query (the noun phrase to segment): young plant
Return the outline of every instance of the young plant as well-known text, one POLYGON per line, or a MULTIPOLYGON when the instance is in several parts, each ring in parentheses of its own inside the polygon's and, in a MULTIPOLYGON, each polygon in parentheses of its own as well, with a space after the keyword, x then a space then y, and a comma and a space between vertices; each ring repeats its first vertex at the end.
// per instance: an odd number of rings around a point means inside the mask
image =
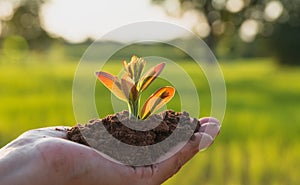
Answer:
POLYGON ((175 88, 169 86, 161 87, 148 98, 142 108, 139 115, 140 100, 141 94, 160 74, 165 67, 165 63, 161 63, 155 66, 143 75, 142 74, 144 68, 146 64, 146 62, 143 58, 139 58, 135 56, 132 56, 131 60, 128 64, 125 60, 123 61, 124 73, 121 79, 109 73, 102 71, 95 73, 98 78, 115 96, 124 101, 127 102, 130 114, 138 118, 145 119, 148 117, 165 104, 174 96, 175 92, 175 88))

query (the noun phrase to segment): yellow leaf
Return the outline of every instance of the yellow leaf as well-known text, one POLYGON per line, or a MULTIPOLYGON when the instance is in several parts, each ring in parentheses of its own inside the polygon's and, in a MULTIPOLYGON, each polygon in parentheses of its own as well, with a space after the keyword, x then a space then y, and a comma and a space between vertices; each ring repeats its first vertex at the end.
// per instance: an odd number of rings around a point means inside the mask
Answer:
POLYGON ((131 62, 136 62, 134 61, 138 60, 138 57, 135 55, 134 54, 131 58, 131 62))
POLYGON ((165 104, 171 100, 175 93, 175 88, 168 86, 167 86, 159 89, 148 98, 143 107, 141 113, 141 119, 145 119, 151 115, 153 113, 160 108, 165 104))

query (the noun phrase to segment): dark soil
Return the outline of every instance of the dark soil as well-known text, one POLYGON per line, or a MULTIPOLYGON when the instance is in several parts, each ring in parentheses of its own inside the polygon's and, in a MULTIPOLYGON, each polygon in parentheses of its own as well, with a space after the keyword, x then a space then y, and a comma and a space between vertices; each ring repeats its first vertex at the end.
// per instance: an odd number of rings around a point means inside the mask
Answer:
POLYGON ((164 159, 175 148, 192 138, 193 133, 199 131, 200 127, 198 120, 194 118, 190 118, 188 113, 184 112, 176 112, 169 110, 159 114, 155 114, 144 120, 137 120, 129 117, 129 113, 125 111, 108 116, 102 119, 95 119, 84 125, 79 124, 71 128, 67 133, 67 138, 72 141, 92 147, 121 163, 134 166, 142 166, 152 164, 164 159), (134 124, 134 128, 138 125, 140 129, 131 129, 134 124))
MULTIPOLYGON (((99 119, 91 120, 89 124, 97 124, 102 123, 108 132, 115 138, 119 140, 124 143, 137 146, 145 146, 154 144, 158 143, 162 141, 171 135, 176 128, 179 122, 179 116, 184 114, 180 112, 176 112, 169 110, 164 112, 164 117, 162 121, 158 126, 151 130, 147 131, 139 131, 129 128, 120 122, 116 114, 110 115, 100 120, 99 119)), ((79 125, 75 126, 68 130, 67 134, 67 138, 72 141, 89 146, 90 146, 85 140, 80 131, 81 127, 87 127, 88 124, 84 125, 85 126, 79 125)), ((195 132, 199 130, 201 124, 197 124, 195 132)), ((193 125, 188 125, 186 126, 190 127, 193 125)), ((139 124, 141 123, 136 123, 139 124)))

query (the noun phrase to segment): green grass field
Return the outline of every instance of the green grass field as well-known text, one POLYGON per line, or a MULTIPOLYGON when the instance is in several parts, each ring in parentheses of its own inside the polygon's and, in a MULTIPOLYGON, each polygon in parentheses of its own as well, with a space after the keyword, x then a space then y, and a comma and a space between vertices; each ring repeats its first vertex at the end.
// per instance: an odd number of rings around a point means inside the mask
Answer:
MULTIPOLYGON (((300 168, 300 111, 300 68, 281 68, 273 64, 272 60, 258 59, 257 60, 226 62, 221 64, 227 87, 227 108, 220 135, 212 146, 207 150, 200 153, 184 166, 180 172, 164 184, 169 185, 181 184, 192 185, 220 185, 224 184, 233 185, 259 185, 299 184, 300 180, 299 174, 300 168)), ((77 64, 76 61, 63 61, 69 59, 61 58, 55 59, 43 56, 36 56, 32 59, 27 59, 25 63, 7 64, 3 58, 0 62, 0 146, 4 145, 26 130, 40 127, 60 125, 72 125, 76 123, 73 113, 72 104, 72 83, 77 64), (58 62, 50 62, 54 59, 58 62)), ((201 115, 206 116, 209 112, 209 102, 210 98, 208 86, 204 83, 196 84, 204 107, 201 115)), ((109 98, 109 92, 98 84, 96 91, 97 99, 105 97, 109 98)), ((100 117, 113 112, 109 102, 101 102, 101 106, 108 107, 99 112, 100 117)), ((185 62, 184 66, 193 74, 191 64, 185 62)), ((179 106, 176 99, 172 105, 176 110, 179 106)), ((108 69, 114 69, 116 64, 112 64, 108 69)))

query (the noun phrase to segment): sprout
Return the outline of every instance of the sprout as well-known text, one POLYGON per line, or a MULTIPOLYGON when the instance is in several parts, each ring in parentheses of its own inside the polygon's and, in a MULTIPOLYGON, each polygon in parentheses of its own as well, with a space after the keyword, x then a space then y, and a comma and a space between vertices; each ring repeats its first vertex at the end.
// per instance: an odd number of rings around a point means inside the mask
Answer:
POLYGON ((142 76, 143 70, 147 62, 143 58, 139 58, 136 56, 132 56, 131 60, 128 64, 124 59, 123 64, 124 70, 125 72, 121 79, 109 73, 102 71, 95 73, 98 78, 115 96, 124 101, 127 102, 130 114, 138 118, 145 119, 155 112, 165 104, 171 100, 175 93, 175 88, 168 86, 162 87, 152 94, 146 101, 141 110, 140 115, 139 112, 140 100, 141 94, 160 74, 165 67, 165 63, 161 63, 155 66, 147 72, 142 76))

